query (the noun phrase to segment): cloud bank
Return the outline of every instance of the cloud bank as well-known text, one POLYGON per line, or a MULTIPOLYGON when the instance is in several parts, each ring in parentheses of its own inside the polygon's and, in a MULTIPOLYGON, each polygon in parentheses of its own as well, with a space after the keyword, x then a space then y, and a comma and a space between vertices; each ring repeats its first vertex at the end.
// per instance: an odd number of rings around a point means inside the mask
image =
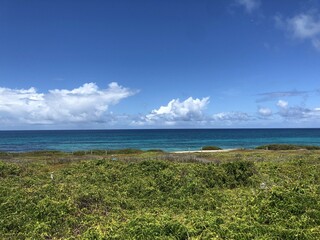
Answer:
POLYGON ((175 127, 202 127, 259 126, 262 124, 280 124, 309 122, 310 123, 318 123, 320 119, 320 107, 306 107, 304 103, 294 106, 289 105, 288 101, 282 100, 291 97, 303 97, 310 92, 297 91, 274 92, 259 94, 260 97, 259 101, 273 101, 272 105, 266 106, 258 106, 257 110, 252 112, 248 111, 243 112, 239 109, 214 113, 208 113, 206 110, 210 102, 210 97, 196 98, 192 97, 182 100, 176 98, 159 107, 154 109, 148 113, 136 114, 114 114, 109 111, 110 106, 115 105, 124 99, 136 94, 137 92, 119 85, 114 82, 109 84, 106 89, 101 89, 94 83, 86 83, 79 87, 70 90, 66 89, 54 89, 44 93, 38 92, 35 88, 23 89, 13 89, 0 87, 0 122, 5 129, 10 128, 34 126, 29 128, 37 128, 41 125, 45 125, 44 129, 57 128, 72 128, 81 126, 91 128, 103 128, 107 127, 116 128, 175 127))
POLYGON ((103 115, 111 105, 115 105, 123 99, 135 94, 136 92, 112 82, 109 84, 107 89, 101 89, 94 83, 87 83, 77 88, 71 90, 63 89, 57 89, 51 90, 47 93, 38 93, 35 88, 23 89, 0 88, 0 122, 8 122, 12 121, 21 123, 34 124, 78 123, 81 122, 94 122, 105 121, 103 115))
POLYGON ((229 126, 235 124, 246 122, 250 121, 254 119, 250 114, 243 112, 236 111, 234 112, 222 112, 211 115, 206 114, 204 111, 209 103, 209 96, 201 99, 197 98, 190 97, 183 101, 176 99, 171 100, 168 104, 157 109, 152 110, 150 113, 142 117, 137 121, 133 121, 133 125, 140 126, 180 126, 187 127, 185 126, 202 127, 229 126))
POLYGON ((320 108, 310 108, 302 106, 289 106, 289 103, 285 101, 281 100, 280 99, 277 103, 278 108, 279 106, 279 111, 278 113, 283 119, 287 121, 291 121, 293 120, 297 122, 302 121, 310 121, 319 120, 320 118, 320 108))

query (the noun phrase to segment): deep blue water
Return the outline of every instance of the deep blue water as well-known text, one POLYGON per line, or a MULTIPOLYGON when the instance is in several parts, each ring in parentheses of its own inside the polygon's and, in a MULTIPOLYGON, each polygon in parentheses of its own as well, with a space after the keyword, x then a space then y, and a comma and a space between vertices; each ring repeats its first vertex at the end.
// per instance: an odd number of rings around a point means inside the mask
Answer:
POLYGON ((151 149, 160 149, 168 151, 187 150, 197 150, 206 145, 214 145, 223 148, 253 148, 260 145, 274 143, 281 143, 311 145, 315 145, 320 146, 320 129, 173 129, 167 130, 162 129, 160 130, 63 130, 41 131, 0 131, 0 151, 10 151, 14 152, 44 150, 52 150, 71 151, 95 149, 112 149, 135 148, 144 150, 151 149))

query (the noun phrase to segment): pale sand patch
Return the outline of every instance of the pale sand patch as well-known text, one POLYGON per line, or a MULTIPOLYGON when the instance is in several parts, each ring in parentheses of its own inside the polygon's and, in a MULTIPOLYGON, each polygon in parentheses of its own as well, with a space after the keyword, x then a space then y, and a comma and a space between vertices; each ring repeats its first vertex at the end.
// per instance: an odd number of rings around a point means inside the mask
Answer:
POLYGON ((172 153, 208 153, 223 152, 228 152, 237 150, 239 149, 223 149, 221 150, 201 150, 185 151, 176 151, 172 153))

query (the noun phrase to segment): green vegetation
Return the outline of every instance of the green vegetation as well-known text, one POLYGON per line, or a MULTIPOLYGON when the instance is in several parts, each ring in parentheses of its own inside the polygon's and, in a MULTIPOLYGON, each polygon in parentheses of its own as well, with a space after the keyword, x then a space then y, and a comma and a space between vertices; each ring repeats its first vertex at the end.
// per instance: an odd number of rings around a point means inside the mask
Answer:
POLYGON ((274 150, 303 150, 301 149, 310 150, 320 150, 320 146, 314 146, 302 145, 284 144, 268 144, 270 145, 265 145, 256 147, 256 149, 274 150))
POLYGON ((202 147, 202 150, 221 150, 221 148, 216 146, 206 146, 202 147))
POLYGON ((136 154, 143 153, 143 151, 138 149, 125 148, 127 149, 111 150, 102 150, 98 149, 85 151, 77 151, 72 154, 77 155, 85 155, 90 154, 99 155, 116 154, 136 154))
POLYGON ((320 156, 318 151, 298 150, 282 152, 253 150, 218 153, 171 154, 154 151, 125 154, 104 155, 98 153, 94 154, 74 155, 70 153, 55 152, 0 154, 0 239, 180 239, 320 239, 320 156))

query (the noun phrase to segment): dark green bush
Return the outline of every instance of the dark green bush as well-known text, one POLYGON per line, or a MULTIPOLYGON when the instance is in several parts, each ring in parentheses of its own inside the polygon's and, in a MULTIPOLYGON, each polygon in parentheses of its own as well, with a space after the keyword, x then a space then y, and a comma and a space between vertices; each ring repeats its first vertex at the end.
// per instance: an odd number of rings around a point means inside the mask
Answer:
POLYGON ((145 152, 154 152, 163 153, 164 151, 160 149, 150 149, 145 152))
POLYGON ((216 146, 204 146, 203 145, 202 150, 221 150, 221 148, 216 146))
POLYGON ((18 175, 20 174, 21 170, 19 166, 15 164, 11 163, 7 163, 0 161, 0 177, 19 176, 18 175))
POLYGON ((81 156, 88 155, 103 155, 120 154, 136 154, 143 153, 143 151, 139 149, 135 149, 127 148, 126 149, 110 150, 104 150, 96 149, 84 151, 79 151, 73 152, 73 155, 81 156))
POLYGON ((298 150, 302 149, 309 150, 320 150, 320 146, 314 146, 302 145, 284 144, 270 144, 268 145, 264 145, 256 147, 256 149, 273 150, 298 150))
POLYGON ((84 151, 77 151, 72 153, 74 154, 73 155, 77 156, 81 156, 86 155, 86 152, 84 151))
POLYGON ((169 167, 169 163, 167 161, 151 160, 144 160, 146 161, 141 161, 138 165, 141 170, 146 174, 147 173, 157 173, 169 167))
POLYGON ((227 179, 227 175, 225 170, 219 166, 212 164, 208 164, 202 168, 199 172, 198 174, 202 177, 205 184, 208 188, 219 187, 223 187, 226 183, 227 179))
POLYGON ((228 176, 226 184, 232 188, 233 188, 240 185, 247 185, 251 183, 250 178, 250 177, 254 175, 256 171, 255 166, 253 162, 245 161, 234 161, 236 162, 231 162, 224 164, 221 165, 225 170, 228 176))
POLYGON ((22 153, 23 155, 32 156, 49 156, 62 155, 66 154, 64 152, 53 150, 45 150, 43 151, 34 151, 30 152, 22 153))
POLYGON ((143 151, 139 149, 125 148, 126 149, 113 150, 109 150, 107 151, 109 155, 110 154, 136 154, 143 153, 143 151))
POLYGON ((186 226, 176 220, 170 219, 163 219, 160 223, 154 218, 147 216, 139 217, 130 221, 126 226, 127 231, 123 237, 125 239, 129 239, 135 236, 135 239, 143 239, 141 240, 148 239, 175 239, 180 240, 188 239, 188 230, 186 226))

